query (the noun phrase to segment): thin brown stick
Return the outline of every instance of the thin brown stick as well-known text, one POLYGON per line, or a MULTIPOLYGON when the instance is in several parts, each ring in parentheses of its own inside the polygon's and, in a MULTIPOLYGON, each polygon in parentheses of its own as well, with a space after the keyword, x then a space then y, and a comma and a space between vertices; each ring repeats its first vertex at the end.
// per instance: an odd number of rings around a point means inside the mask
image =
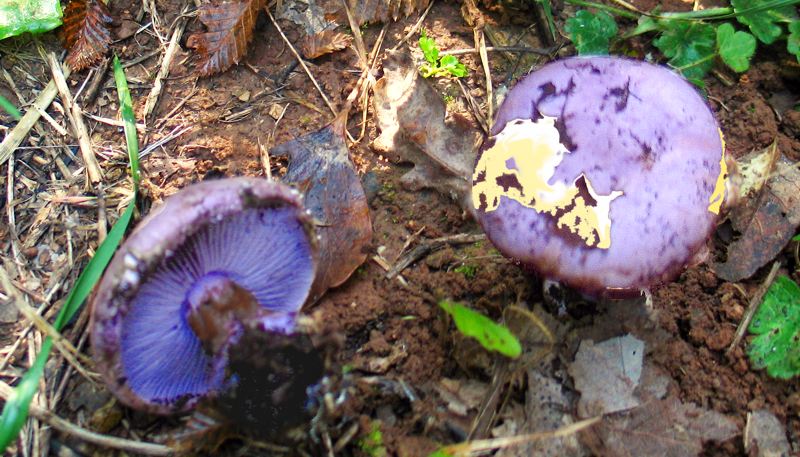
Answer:
POLYGON ((725 353, 730 354, 738 345, 743 337, 752 319, 760 305, 763 297, 773 282, 781 265, 779 261, 773 262, 773 264, 765 280, 759 287, 751 299, 747 309, 738 327, 733 340, 725 353))
POLYGON ((282 38, 296 58, 298 62, 304 70, 317 90, 332 113, 336 116, 337 111, 327 97, 310 71, 302 58, 295 48, 283 32, 268 7, 265 9, 271 21, 282 38))
POLYGON ((487 52, 485 42, 485 36, 482 28, 475 27, 474 31, 475 47, 478 49, 484 72, 487 98, 487 118, 490 123, 493 119, 493 85, 487 52))
POLYGON ((74 101, 67 85, 64 73, 54 53, 48 53, 48 59, 56 86, 61 97, 63 103, 75 137, 78 141, 84 163, 90 182, 96 184, 102 180, 102 174, 99 165, 92 149, 91 141, 83 119, 83 115, 81 109, 74 101))
MULTIPOLYGON (((8 160, 12 153, 22 142, 39 119, 41 114, 34 107, 44 110, 52 103, 58 93, 58 89, 54 81, 50 81, 46 87, 40 92, 31 108, 26 111, 22 118, 0 144, 0 166, 8 160)), ((63 70, 64 77, 69 77, 70 70, 68 67, 63 70)))
POLYGON ((418 32, 422 24, 433 6, 436 0, 431 0, 427 8, 426 9, 409 31, 395 46, 390 49, 393 51, 395 51, 406 42, 415 34, 418 32))
POLYGON ((353 43, 359 59, 359 63, 362 70, 366 70, 368 67, 366 48, 359 25, 355 20, 349 7, 347 0, 341 0, 354 38, 353 43))
POLYGON ((390 279, 397 275, 410 265, 430 253, 441 248, 447 244, 469 244, 487 239, 484 234, 458 234, 450 236, 428 240, 415 247, 404 256, 396 262, 396 264, 387 271, 386 278, 390 279))
POLYGON ((178 18, 178 20, 166 51, 163 58, 159 71, 156 76, 150 93, 149 93, 145 103, 144 116, 145 121, 150 117, 158 101, 163 88, 163 80, 168 77, 171 64, 175 56, 178 49, 178 44, 184 32, 187 21, 185 17, 178 18))
MULTIPOLYGON (((172 449, 167 446, 151 443, 134 441, 101 434, 90 431, 75 425, 47 410, 36 403, 31 403, 29 412, 33 417, 46 423, 58 431, 101 447, 121 450, 129 452, 153 456, 166 456, 174 454, 172 449)), ((6 400, 14 394, 14 388, 0 380, 0 397, 6 400)))

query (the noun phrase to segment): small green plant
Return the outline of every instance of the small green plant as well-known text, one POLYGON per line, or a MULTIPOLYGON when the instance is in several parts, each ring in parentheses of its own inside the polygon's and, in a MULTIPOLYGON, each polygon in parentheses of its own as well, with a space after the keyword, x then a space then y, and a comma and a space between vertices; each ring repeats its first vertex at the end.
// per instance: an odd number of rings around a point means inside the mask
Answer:
POLYGON ((609 51, 610 40, 616 35, 618 30, 614 18, 608 13, 604 11, 600 11, 593 13, 587 10, 578 10, 574 16, 566 20, 565 29, 575 45, 579 55, 607 55, 609 51))
POLYGON ((382 433, 380 428, 381 424, 381 420, 376 420, 372 422, 372 430, 365 436, 359 440, 358 444, 362 451, 363 451, 371 457, 386 457, 387 452, 382 439, 382 433))
POLYGON ((594 8, 596 12, 580 10, 566 22, 566 29, 579 54, 607 54, 612 41, 617 35, 617 26, 613 16, 638 21, 636 29, 618 38, 624 40, 641 34, 656 33, 652 43, 667 59, 669 64, 694 83, 702 87, 702 79, 713 67, 718 59, 733 71, 741 73, 748 70, 758 42, 768 45, 782 39, 786 39, 786 49, 800 61, 800 17, 794 7, 800 0, 733 0, 730 7, 678 13, 642 14, 583 0, 566 0, 570 3, 594 8), (738 30, 730 19, 735 19, 749 31, 738 30))
POLYGON ((748 329, 755 337, 747 348, 747 352, 754 369, 766 369, 768 374, 773 377, 783 379, 788 379, 800 374, 800 286, 789 278, 785 276, 779 276, 768 290, 748 329))
POLYGON ((419 41, 419 45, 424 55, 426 62, 419 67, 420 74, 425 78, 432 77, 444 77, 451 76, 460 78, 467 75, 467 69, 456 57, 451 55, 439 56, 439 50, 434 40, 426 35, 423 29, 419 41))
POLYGON ((452 317, 455 324, 459 331, 466 336, 474 338, 485 348, 490 351, 494 351, 511 358, 517 358, 521 353, 521 344, 515 335, 506 327, 496 323, 487 317, 460 304, 446 301, 440 301, 439 306, 452 317))
POLYGON ((468 279, 473 279, 477 273, 478 267, 477 265, 464 264, 454 269, 454 271, 462 274, 468 279))

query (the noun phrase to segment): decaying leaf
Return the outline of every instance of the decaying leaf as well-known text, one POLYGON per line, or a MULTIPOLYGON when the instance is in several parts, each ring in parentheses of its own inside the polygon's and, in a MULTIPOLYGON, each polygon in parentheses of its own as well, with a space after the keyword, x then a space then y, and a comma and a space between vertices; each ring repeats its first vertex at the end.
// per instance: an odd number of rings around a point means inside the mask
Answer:
POLYGON ((205 76, 224 71, 240 61, 247 51, 247 47, 252 39, 258 14, 265 4, 265 0, 236 0, 225 3, 211 3, 202 5, 198 10, 200 21, 207 27, 207 32, 192 34, 187 41, 187 46, 196 49, 200 57, 196 67, 197 73, 205 76))
MULTIPOLYGON (((347 0, 348 7, 356 22, 359 26, 369 23, 389 23, 408 16, 416 12, 420 12, 426 9, 431 0, 347 0)), ((336 6, 336 21, 341 24, 348 24, 346 13, 343 8, 341 0, 333 0, 332 4, 336 6)))
POLYGON ((759 457, 769 457, 788 456, 792 452, 786 436, 786 430, 784 424, 773 414, 767 410, 758 410, 747 414, 747 422, 744 431, 744 445, 745 451, 749 456, 756 455, 759 457))
MULTIPOLYGON (((730 217, 733 229, 742 235, 728 246, 726 262, 714 264, 715 273, 722 279, 733 282, 748 278, 764 265, 774 259, 790 240, 800 223, 800 168, 786 160, 777 160, 771 174, 761 190, 746 197, 745 203, 733 211, 730 217)), ((752 161, 760 160, 758 155, 752 161)))
POLYGON ((630 409, 641 404, 633 394, 640 381, 644 351, 644 343, 631 335, 624 335, 595 344, 590 340, 582 341, 574 361, 567 370, 574 380, 576 389, 582 393, 578 404, 578 413, 580 417, 590 417, 630 409))
POLYGON ((64 11, 62 34, 65 49, 69 49, 66 61, 74 71, 80 71, 98 62, 107 52, 112 39, 107 27, 112 21, 112 16, 105 3, 99 0, 71 0, 64 11))
POLYGON ((350 159, 344 135, 346 117, 342 113, 331 124, 317 131, 282 144, 272 149, 272 154, 289 156, 290 162, 284 181, 294 185, 305 194, 305 204, 317 220, 317 233, 320 237, 319 246, 320 257, 318 262, 317 273, 309 298, 309 303, 316 301, 327 289, 342 284, 366 259, 368 246, 372 238, 372 228, 367 200, 359 178, 350 159))
POLYGON ((372 144, 374 149, 393 161, 414 163, 415 167, 402 178, 402 184, 413 190, 427 187, 433 188, 461 202, 464 207, 471 210, 472 206, 469 202, 469 184, 478 144, 481 138, 480 131, 466 119, 456 115, 446 116, 445 104, 441 96, 427 79, 422 78, 408 53, 388 51, 383 65, 384 75, 375 85, 374 109, 381 134, 372 144))
POLYGON ((312 59, 337 51, 344 49, 353 41, 353 36, 333 30, 326 30, 315 34, 306 36, 301 45, 301 50, 304 56, 308 59, 312 59))
POLYGON ((709 441, 723 442, 740 433, 735 423, 725 415, 698 407, 691 403, 685 404, 673 396, 663 400, 654 400, 632 410, 616 413, 604 418, 600 425, 593 428, 591 433, 596 433, 598 441, 591 443, 595 455, 611 456, 664 457, 687 457, 699 455, 703 449, 703 443, 709 441))

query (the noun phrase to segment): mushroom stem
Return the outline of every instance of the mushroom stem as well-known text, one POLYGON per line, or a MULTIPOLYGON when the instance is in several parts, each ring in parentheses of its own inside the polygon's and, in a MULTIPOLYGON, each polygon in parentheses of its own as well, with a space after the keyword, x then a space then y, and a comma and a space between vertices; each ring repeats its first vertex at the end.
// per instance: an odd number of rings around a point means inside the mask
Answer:
POLYGON ((221 273, 210 273, 198 280, 187 295, 187 322, 195 334, 202 343, 205 351, 209 354, 217 354, 228 341, 231 334, 241 328, 242 322, 247 322, 259 314, 261 307, 252 293, 240 286, 226 275, 221 273))

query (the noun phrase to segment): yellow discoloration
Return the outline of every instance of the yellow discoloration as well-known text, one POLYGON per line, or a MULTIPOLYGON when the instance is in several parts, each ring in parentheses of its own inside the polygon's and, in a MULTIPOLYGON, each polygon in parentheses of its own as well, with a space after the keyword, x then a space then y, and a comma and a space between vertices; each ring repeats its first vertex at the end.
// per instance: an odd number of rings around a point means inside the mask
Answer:
POLYGON ((713 213, 718 215, 721 209, 721 207, 725 199, 725 194, 728 175, 727 165, 725 155, 725 142, 721 129, 719 133, 722 145, 722 152, 720 162, 720 172, 717 178, 714 190, 709 199, 709 203, 708 210, 713 213))
POLYGON ((561 142, 554 118, 545 117, 537 122, 522 120, 510 122, 495 138, 495 144, 484 152, 477 164, 473 178, 472 198, 477 209, 484 202, 486 212, 495 211, 499 205, 501 195, 512 199, 524 206, 557 217, 556 224, 577 235, 589 246, 606 249, 611 246, 611 221, 609 215, 611 201, 622 195, 623 191, 614 191, 609 195, 597 195, 587 177, 580 175, 570 184, 563 182, 550 183, 556 168, 562 162, 564 155, 570 153, 561 142), (583 179, 586 189, 594 203, 590 205, 576 183, 583 179), (498 183, 498 177, 507 185, 507 189, 498 183))

